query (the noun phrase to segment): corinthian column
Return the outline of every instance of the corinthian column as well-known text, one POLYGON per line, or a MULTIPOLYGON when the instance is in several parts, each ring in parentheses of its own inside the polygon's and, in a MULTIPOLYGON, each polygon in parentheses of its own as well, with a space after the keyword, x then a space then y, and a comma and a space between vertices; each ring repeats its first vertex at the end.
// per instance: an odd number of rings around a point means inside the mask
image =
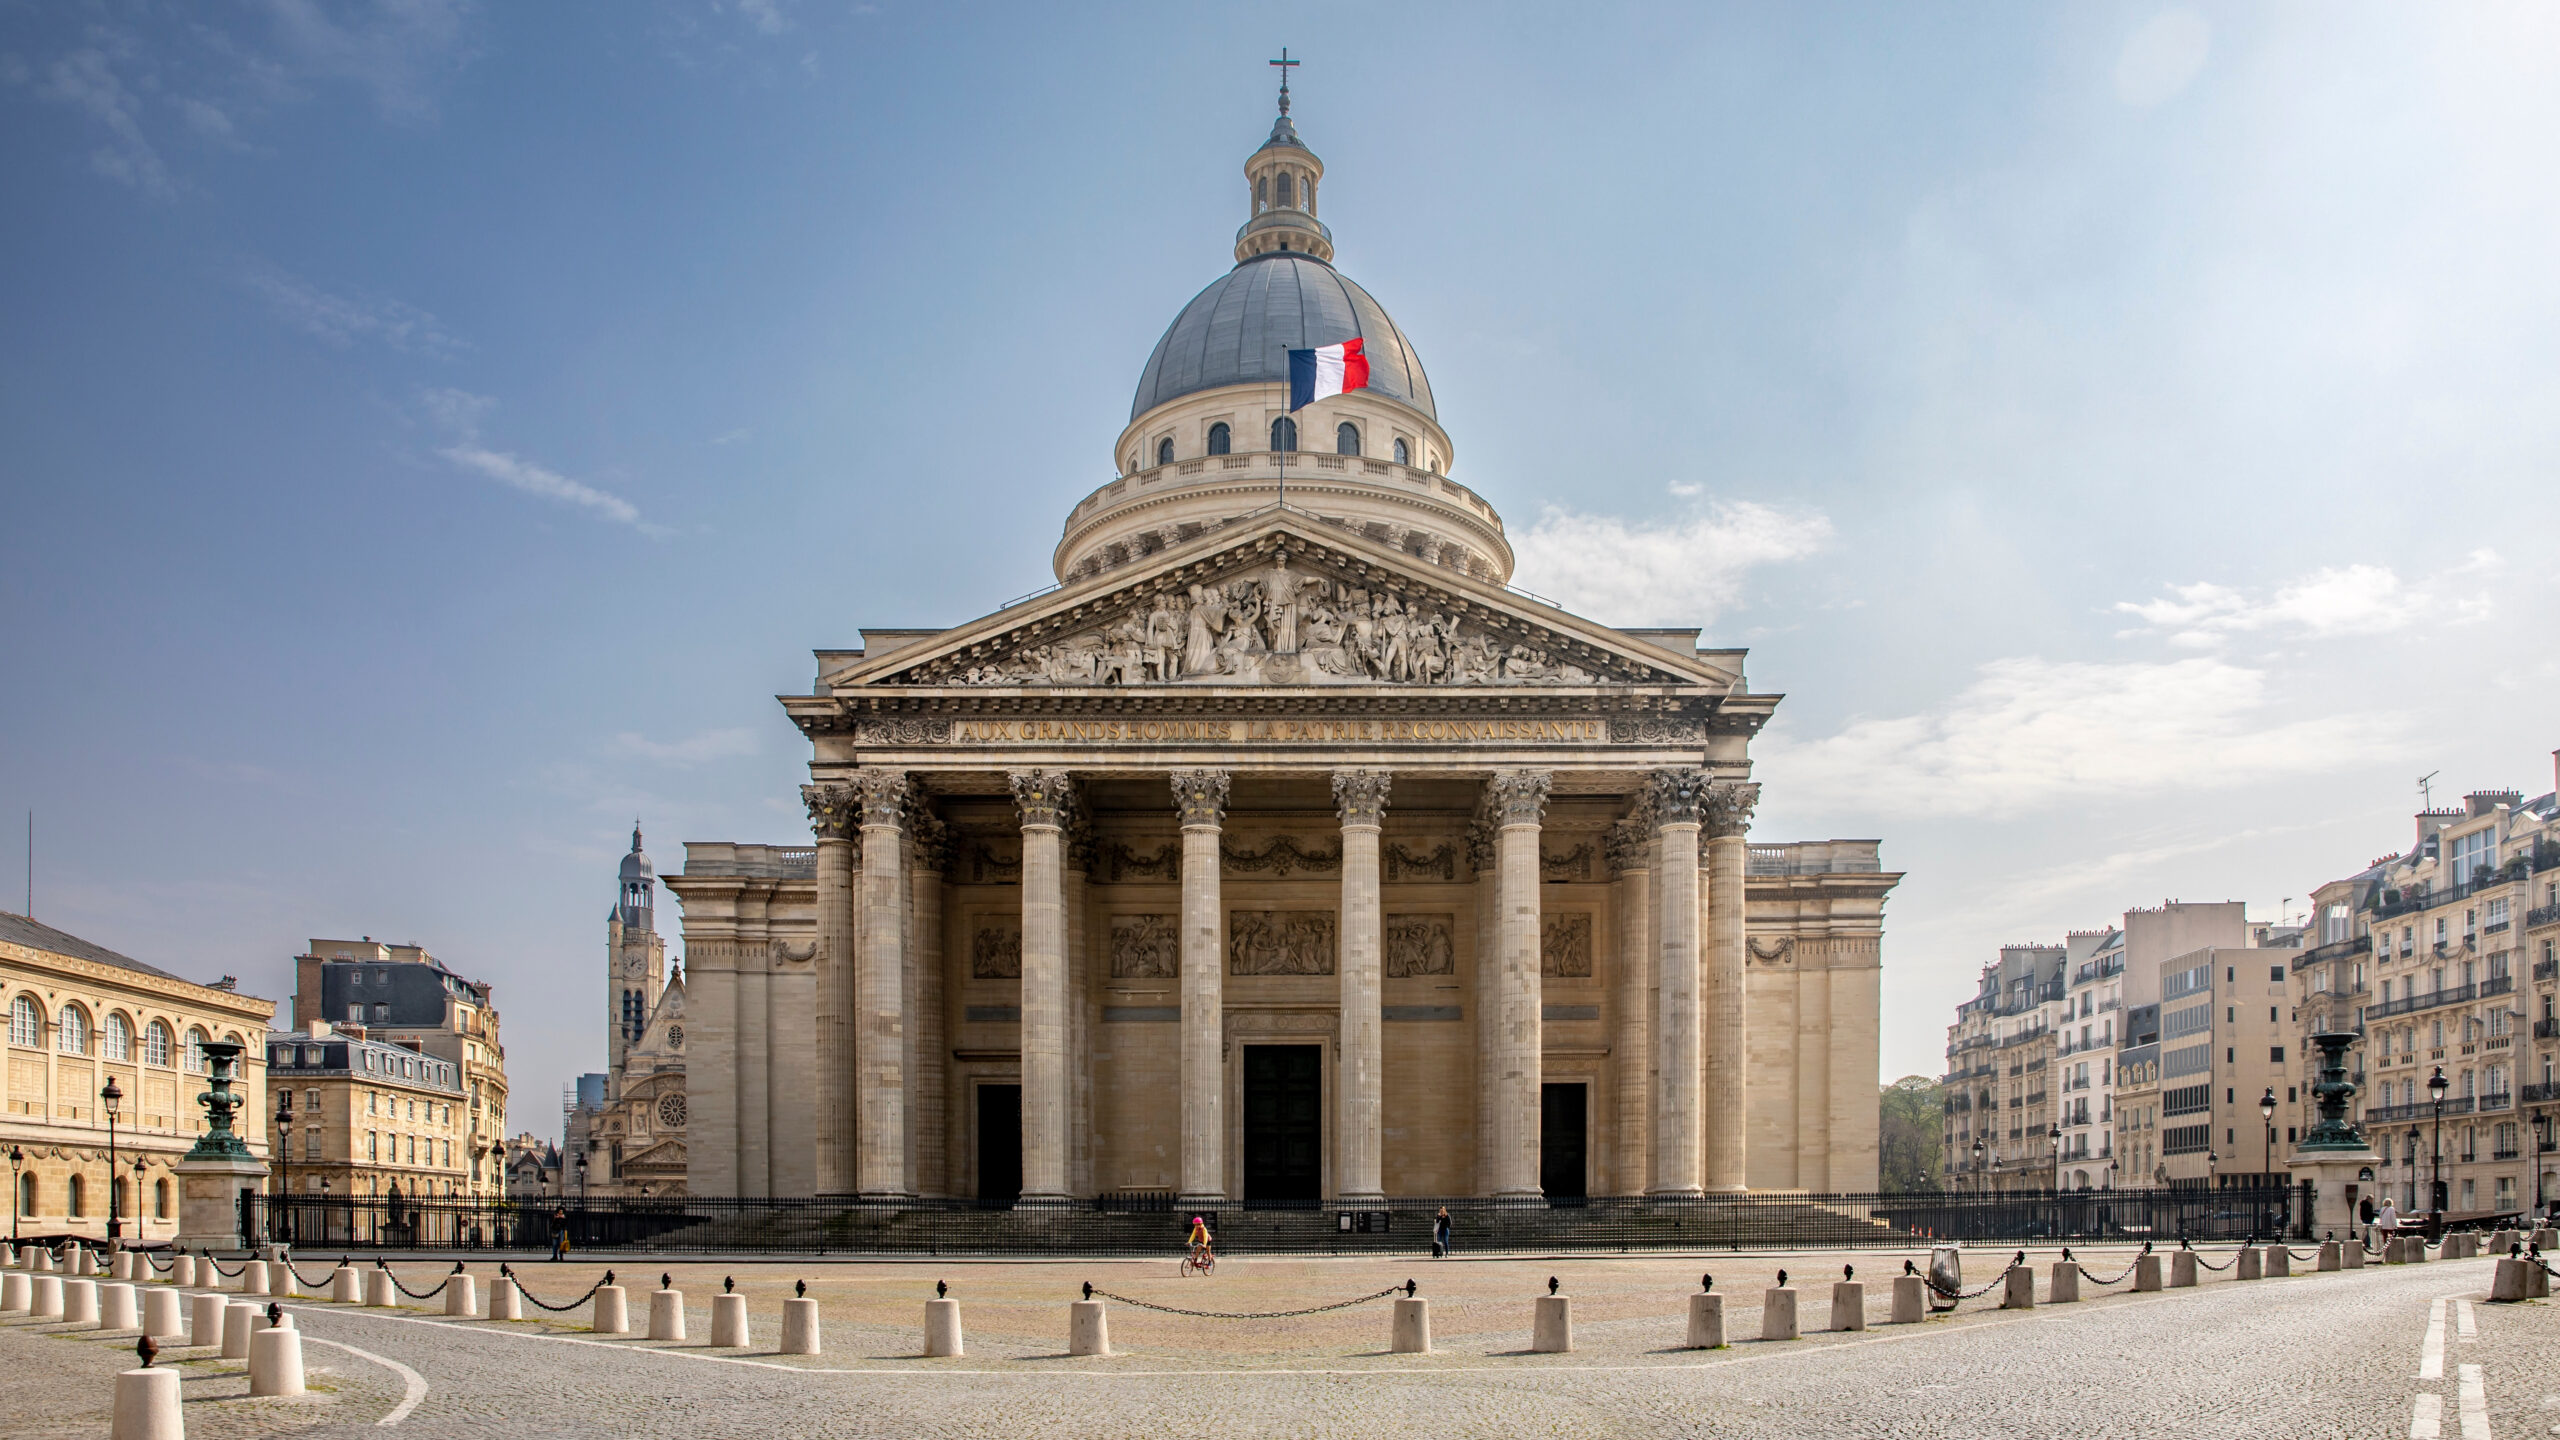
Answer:
POLYGON ((1062 1208, 1073 1201, 1067 1182, 1069 1074, 1066 1051, 1067 971, 1062 844, 1064 812, 1071 802, 1071 781, 1062 770, 1011 771, 1008 777, 1020 814, 1022 838, 1022 909, 1020 1038, 1023 1186, 1017 1205, 1023 1208, 1062 1208))
POLYGON ((1375 769, 1336 770, 1331 779, 1341 821, 1342 866, 1336 1193, 1346 1203, 1382 1204, 1381 1107, 1381 967, 1380 828, 1391 779, 1390 771, 1375 769))
POLYGON ((946 1126, 947 1098, 942 927, 943 878, 949 869, 950 831, 920 798, 909 812, 911 863, 908 943, 906 1060, 908 1088, 908 1189, 917 1195, 948 1195, 946 1126))
POLYGON ((1652 881, 1659 891, 1656 963, 1658 968, 1657 1065, 1652 1146, 1654 1178, 1650 1193, 1676 1196, 1701 1194, 1703 1176, 1701 1149, 1700 982, 1698 862, 1701 806, 1707 783, 1703 770, 1686 768, 1657 771, 1650 777, 1659 862, 1652 881))
POLYGON ((1613 892, 1614 928, 1617 942, 1608 991, 1614 1003, 1610 1061, 1615 1101, 1613 1137, 1614 1164, 1611 1193, 1637 1195, 1647 1189, 1652 1099, 1647 1085, 1653 1050, 1651 992, 1656 967, 1651 935, 1653 830, 1648 796, 1638 798, 1634 815, 1613 825, 1605 837, 1605 853, 1615 877, 1613 892))
POLYGON ((1497 772, 1491 783, 1498 824, 1496 847, 1499 964, 1495 1020, 1497 1057, 1493 1103, 1492 1194, 1498 1198, 1535 1199, 1542 1195, 1540 1180, 1542 1049, 1540 838, 1543 810, 1553 776, 1546 770, 1514 769, 1497 772))
POLYGON ((1179 1201, 1184 1205, 1214 1206, 1224 1204, 1222 986, 1224 961, 1220 842, 1231 777, 1226 770, 1200 769, 1173 772, 1172 790, 1182 829, 1180 946, 1181 1000, 1179 1201))
POLYGON ((1745 957, 1746 881, 1746 834, 1759 794, 1758 784, 1719 782, 1710 787, 1701 813, 1707 848, 1707 872, 1704 1006, 1705 1184, 1709 1191, 1736 1192, 1747 1189, 1747 1046, 1745 957))
POLYGON ((855 939, 853 873, 859 862, 859 799, 851 786, 813 784, 801 788, 816 839, 817 956, 814 1029, 816 1137, 815 1182, 820 1195, 853 1194, 856 1123, 853 1086, 854 1064, 851 1016, 854 1003, 855 939))
POLYGON ((852 784, 860 797, 864 866, 860 884, 853 1037, 859 1123, 855 1169, 855 1192, 864 1199, 891 1200, 907 1194, 907 1096, 905 1038, 908 894, 905 863, 906 811, 913 788, 904 772, 866 768, 855 773, 852 784))

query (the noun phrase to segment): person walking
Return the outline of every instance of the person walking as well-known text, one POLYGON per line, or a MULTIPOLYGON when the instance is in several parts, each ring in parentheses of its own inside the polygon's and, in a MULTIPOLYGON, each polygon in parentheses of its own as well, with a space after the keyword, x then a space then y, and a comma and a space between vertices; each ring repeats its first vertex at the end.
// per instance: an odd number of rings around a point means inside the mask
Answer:
POLYGON ((555 1207, 551 1219, 554 1230, 552 1252, 550 1258, 554 1263, 564 1258, 568 1245, 568 1216, 564 1207, 555 1207))
POLYGON ((2400 1224, 2399 1215, 2393 1202, 2386 1197, 2375 1220, 2375 1227, 2378 1238, 2378 1246, 2387 1256, 2389 1243, 2396 1239, 2400 1224))
POLYGON ((1433 1241, 1434 1258, 1447 1258, 1450 1252, 1452 1229, 1452 1216, 1445 1205, 1438 1209, 1434 1222, 1433 1241))

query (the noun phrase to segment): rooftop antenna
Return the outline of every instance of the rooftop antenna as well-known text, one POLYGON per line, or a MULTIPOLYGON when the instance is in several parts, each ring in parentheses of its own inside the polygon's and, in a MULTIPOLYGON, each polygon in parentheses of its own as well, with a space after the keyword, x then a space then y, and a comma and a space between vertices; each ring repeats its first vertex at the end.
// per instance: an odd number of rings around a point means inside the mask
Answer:
POLYGON ((2421 792, 2422 800, 2422 810, 2432 812, 2434 808, 2432 803, 2431 782, 2441 771, 2430 771, 2425 775, 2418 778, 2417 785, 2421 792))

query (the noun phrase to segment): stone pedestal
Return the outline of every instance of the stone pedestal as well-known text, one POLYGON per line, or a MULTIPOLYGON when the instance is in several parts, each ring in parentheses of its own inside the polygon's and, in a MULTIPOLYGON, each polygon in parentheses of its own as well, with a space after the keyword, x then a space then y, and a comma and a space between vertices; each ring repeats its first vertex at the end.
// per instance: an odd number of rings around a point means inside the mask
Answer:
POLYGON ((180 1200, 179 1233, 174 1242, 185 1249, 237 1250, 248 1242, 239 1229, 240 1195, 262 1191, 268 1171, 266 1164, 252 1157, 184 1158, 170 1167, 179 1178, 180 1200))
POLYGON ((2340 1243, 2335 1241, 2325 1241, 2319 1247, 2315 1268, 2320 1271, 2335 1271, 2342 1268, 2342 1251, 2340 1243))
POLYGON ((1686 1343, 1689 1348, 1723 1348, 1727 1343, 1723 1297, 1708 1292, 1689 1296, 1687 1337, 1686 1343))
POLYGON ((2169 1284, 2171 1288, 2193 1287, 2197 1284, 2198 1272, 2196 1257, 2190 1250, 2172 1251, 2169 1284))
POLYGON ((487 1318, 493 1321, 514 1321, 522 1319, 522 1292, 512 1278, 503 1276, 493 1282, 487 1318))
POLYGON ((240 1290, 243 1295, 266 1295, 269 1289, 268 1265, 266 1261, 253 1259, 244 1262, 241 1278, 240 1290))
POLYGON ((1892 1323, 1917 1323, 1926 1317, 1926 1283, 1923 1277, 1916 1275, 1903 1275, 1894 1279, 1892 1323))
POLYGON ((186 1328, 183 1316, 186 1297, 173 1290, 159 1289, 144 1293, 142 1331, 156 1340, 165 1342, 182 1339, 186 1328))
POLYGON ((667 1289, 651 1293, 649 1339, 655 1341, 681 1341, 687 1338, 683 1292, 667 1289))
POLYGON ((360 1304, 362 1300, 362 1274, 350 1265, 342 1265, 333 1273, 330 1298, 337 1303, 360 1304))
POLYGON ((594 1296, 591 1314, 591 1331, 598 1334, 621 1335, 629 1332, 626 1289, 618 1284, 599 1287, 594 1296))
POLYGON ((1427 1354, 1432 1351, 1428 1300, 1416 1297, 1394 1299, 1390 1341, 1391 1354, 1427 1354))
POLYGON ((244 1302, 226 1301, 223 1310, 220 1345, 222 1358, 244 1360, 249 1358, 251 1336, 259 1316, 258 1307, 244 1302))
POLYGON ((2236 1254, 2233 1272, 2234 1279, 2243 1281, 2260 1279, 2262 1274, 2262 1251, 2255 1247, 2244 1247, 2236 1254))
POLYGON ((2289 1250, 2281 1241, 2267 1246, 2264 1251, 2264 1273, 2270 1277, 2289 1277, 2291 1259, 2289 1250))
POLYGON ((228 1303, 217 1293, 203 1293, 192 1297, 190 1303, 190 1324, 188 1343, 193 1347, 211 1348, 221 1346, 228 1303))
POLYGON ((712 1320, 709 1344, 714 1348, 743 1348, 751 1343, 746 1297, 732 1293, 726 1293, 712 1297, 712 1320))
POLYGON ((1762 1334, 1763 1341, 1792 1340, 1800 1337, 1797 1297, 1799 1293, 1791 1287, 1772 1287, 1764 1291, 1762 1334))
POLYGON ((1852 1331, 1866 1330, 1864 1283, 1852 1280, 1846 1280, 1832 1284, 1830 1327, 1833 1332, 1852 1331))
POLYGON ((1107 1356, 1111 1353, 1105 1303, 1097 1300, 1071 1301, 1069 1353, 1074 1356, 1107 1356))
POLYGON ((2520 1302, 2528 1297, 2529 1287, 2528 1275, 2530 1262, 2517 1258, 2501 1258, 2496 1262, 2489 1300, 2494 1303, 2520 1302))
MULTIPOLYGON (((821 1353, 821 1332, 817 1300, 802 1297, 784 1300, 780 1354, 815 1355, 821 1353)), ((928 1354, 932 1353, 930 1328, 928 1324, 928 1354)))
POLYGON ((2004 1273, 2001 1309, 2028 1309, 2034 1306, 2033 1272, 2030 1268, 2020 1265, 2011 1267, 2004 1273))
POLYGON ((282 1326, 261 1331, 252 1336, 250 1350, 250 1392, 252 1396, 293 1396, 305 1393, 301 1337, 298 1329, 282 1326))
POLYGON ((41 1320, 58 1320, 63 1316, 64 1298, 64 1278, 57 1274, 38 1274, 32 1277, 30 1317, 41 1320))
POLYGON ((2079 1290, 2082 1273, 2077 1261, 2058 1261, 2050 1267, 2048 1285, 2048 1303, 2072 1303, 2080 1299, 2079 1290))
POLYGON ((98 1286, 98 1329, 113 1331, 134 1330, 139 1328, 136 1294, 132 1283, 109 1281, 98 1286))
POLYGON ((393 1272, 385 1267, 378 1267, 370 1272, 367 1282, 366 1302, 370 1307, 387 1308, 398 1308, 402 1298, 397 1288, 393 1272))
POLYGON ((2286 1162, 2297 1192, 2306 1180, 2312 1183, 2311 1215, 2300 1219, 2305 1230, 2314 1235, 2330 1232, 2354 1233, 2361 1222, 2358 1212, 2362 1200, 2379 1195, 2381 1188, 2377 1182, 2359 1179, 2359 1175, 2384 1163, 2374 1152, 2360 1144, 2350 1149, 2298 1149, 2286 1162))
POLYGON ((445 1284, 445 1312, 449 1317, 476 1318, 478 1313, 476 1277, 466 1274, 455 1274, 447 1277, 445 1284))
POLYGON ((180 1372, 172 1368, 151 1368, 122 1371, 117 1376, 111 1423, 111 1440, 183 1440, 184 1430, 181 1412, 180 1372))
POLYGON ((2366 1264, 2366 1248, 2362 1242, 2357 1240, 2348 1240, 2339 1244, 2342 1269, 2360 1269, 2366 1264))
POLYGON ((1570 1297, 1550 1295, 1535 1297, 1531 1349, 1535 1353, 1564 1353, 1572 1350, 1570 1297))
POLYGON ((11 1273, 0 1277, 0 1313, 22 1313, 28 1311, 31 1305, 31 1276, 23 1273, 11 1273))
POLYGON ((924 1330, 925 1339, 924 1352, 927 1357, 959 1357, 965 1354, 963 1319, 959 1302, 945 1297, 925 1301, 924 1330))
POLYGON ((99 1300, 96 1281, 84 1278, 73 1278, 62 1281, 62 1319, 65 1324, 95 1326, 99 1318, 99 1300))

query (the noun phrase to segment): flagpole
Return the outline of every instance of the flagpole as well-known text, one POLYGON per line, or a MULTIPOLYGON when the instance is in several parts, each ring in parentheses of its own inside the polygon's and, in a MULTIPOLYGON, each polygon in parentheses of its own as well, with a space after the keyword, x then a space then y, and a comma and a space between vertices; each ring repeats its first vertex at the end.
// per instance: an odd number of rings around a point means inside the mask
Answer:
MULTIPOLYGON (((1285 456, 1287 452, 1276 443, 1279 438, 1276 428, 1273 436, 1275 461, 1278 476, 1277 505, 1285 511, 1285 456)), ((1284 381, 1284 407, 1283 418, 1294 432, 1294 411, 1284 408, 1292 390, 1290 382, 1284 381)))

